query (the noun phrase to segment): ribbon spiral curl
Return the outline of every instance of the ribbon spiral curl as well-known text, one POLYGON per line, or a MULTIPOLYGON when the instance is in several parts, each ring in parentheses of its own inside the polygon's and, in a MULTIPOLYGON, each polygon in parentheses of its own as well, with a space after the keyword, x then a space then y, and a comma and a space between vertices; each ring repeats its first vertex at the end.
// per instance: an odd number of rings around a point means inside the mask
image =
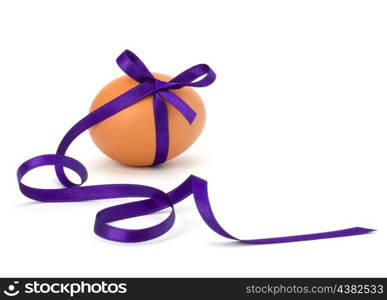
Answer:
POLYGON ((198 87, 205 87, 214 82, 216 75, 208 65, 202 64, 191 67, 168 82, 164 82, 155 78, 140 59, 132 52, 125 50, 117 59, 118 66, 130 77, 139 82, 137 86, 119 96, 87 115, 73 126, 66 134, 58 146, 56 154, 46 154, 29 159, 18 168, 17 175, 20 191, 26 196, 32 199, 43 202, 72 202, 113 198, 136 197, 147 197, 147 199, 108 207, 98 212, 95 219, 94 232, 99 236, 109 240, 121 242, 137 242, 146 241, 160 236, 165 233, 173 226, 175 219, 174 205, 193 194, 197 208, 204 222, 214 231, 224 237, 246 243, 255 244, 265 244, 312 240, 363 234, 373 231, 372 229, 357 227, 334 231, 318 233, 270 238, 241 240, 231 235, 222 228, 216 219, 212 211, 208 196, 207 182, 201 178, 191 175, 179 186, 167 193, 150 186, 130 184, 111 184, 83 186, 88 176, 87 170, 79 161, 65 155, 70 144, 82 133, 91 127, 139 101, 149 95, 153 95, 153 106, 156 129, 156 151, 154 165, 164 162, 167 157, 169 144, 168 131, 168 115, 165 100, 174 106, 186 119, 191 124, 195 118, 196 114, 184 101, 171 91, 185 86, 198 87), (59 180, 65 187, 57 189, 44 189, 30 187, 22 183, 22 179, 26 173, 36 168, 48 165, 53 165, 59 180), (142 229, 126 229, 113 226, 108 223, 124 219, 147 215, 168 208, 172 208, 170 214, 164 221, 154 226, 142 229), (81 179, 81 184, 76 184, 70 181, 64 172, 64 168, 69 168, 78 174, 81 179))

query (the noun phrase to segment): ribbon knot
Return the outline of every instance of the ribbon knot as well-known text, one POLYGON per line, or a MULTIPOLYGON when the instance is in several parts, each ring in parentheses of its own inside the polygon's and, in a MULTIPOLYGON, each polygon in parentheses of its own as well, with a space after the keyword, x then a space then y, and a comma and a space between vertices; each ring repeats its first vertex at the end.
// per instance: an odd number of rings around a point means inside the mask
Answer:
POLYGON ((169 89, 172 86, 169 83, 158 79, 155 79, 154 81, 155 89, 155 93, 160 91, 169 89))

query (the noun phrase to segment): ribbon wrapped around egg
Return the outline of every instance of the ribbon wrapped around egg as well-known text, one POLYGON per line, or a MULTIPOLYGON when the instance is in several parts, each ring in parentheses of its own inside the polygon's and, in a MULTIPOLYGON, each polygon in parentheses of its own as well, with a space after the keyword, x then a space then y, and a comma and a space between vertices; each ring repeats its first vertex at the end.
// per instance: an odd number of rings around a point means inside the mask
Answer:
POLYGON ((141 60, 132 52, 125 50, 117 59, 117 64, 127 74, 113 81, 101 90, 92 104, 90 113, 74 125, 65 135, 59 145, 55 154, 48 154, 37 156, 26 161, 16 170, 20 191, 31 199, 43 202, 69 202, 132 197, 145 197, 146 199, 108 207, 98 212, 95 219, 94 232, 99 236, 109 240, 121 242, 138 242, 145 241, 161 236, 173 226, 175 219, 174 205, 183 200, 192 194, 201 217, 212 230, 224 237, 246 243, 255 244, 264 244, 311 240, 365 234, 374 230, 361 227, 354 227, 341 230, 318 233, 270 238, 241 240, 231 235, 223 229, 216 219, 210 205, 207 189, 207 181, 192 175, 174 189, 167 193, 151 186, 131 184, 107 184, 83 186, 88 176, 87 170, 79 161, 65 155, 71 143, 84 131, 89 130, 93 140, 99 149, 112 159, 128 165, 137 166, 150 166, 159 164, 178 155, 184 151, 196 140, 203 128, 205 119, 204 104, 192 87, 207 87, 215 81, 216 75, 208 65, 200 64, 192 67, 173 78, 165 75, 150 72, 141 60), (53 164, 58 179, 64 187, 57 189, 46 189, 30 187, 22 182, 22 177, 32 169, 53 164), (170 214, 165 220, 154 226, 135 230, 116 227, 109 223, 116 221, 150 214, 170 207, 170 214), (64 168, 71 169, 79 175, 81 183, 76 185, 65 175, 64 168))

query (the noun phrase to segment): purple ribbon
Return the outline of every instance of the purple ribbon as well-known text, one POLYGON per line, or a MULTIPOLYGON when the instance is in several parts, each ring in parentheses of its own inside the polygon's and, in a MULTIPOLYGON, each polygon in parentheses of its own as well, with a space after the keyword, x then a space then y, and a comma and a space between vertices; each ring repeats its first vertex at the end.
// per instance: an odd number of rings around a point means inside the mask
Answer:
POLYGON ((117 62, 121 69, 129 76, 140 83, 137 86, 117 97, 89 114, 73 126, 65 135, 59 145, 56 154, 41 155, 30 159, 23 163, 17 170, 17 175, 20 191, 26 196, 34 200, 45 202, 69 202, 130 197, 143 197, 147 199, 122 204, 106 208, 98 212, 95 219, 94 232, 101 237, 109 240, 123 242, 137 242, 146 241, 160 236, 165 233, 173 226, 175 219, 174 205, 193 194, 197 208, 204 222, 214 231, 224 237, 246 243, 253 244, 265 244, 312 240, 339 237, 369 233, 375 230, 359 227, 355 227, 337 231, 270 238, 242 240, 231 235, 222 228, 216 219, 212 211, 208 196, 206 181, 193 175, 189 176, 184 182, 173 190, 167 193, 150 186, 129 184, 114 184, 82 186, 88 176, 86 168, 78 161, 65 155, 66 151, 74 139, 89 128, 137 102, 149 95, 153 95, 153 106, 156 129, 156 151, 154 165, 164 162, 167 157, 169 144, 168 129, 168 115, 165 102, 166 100, 181 113, 190 124, 194 121, 196 114, 184 101, 171 91, 185 86, 198 87, 204 87, 210 85, 216 78, 215 74, 210 67, 204 64, 200 64, 186 70, 168 82, 160 81, 154 77, 139 58, 127 49, 118 57, 117 62), (22 183, 22 179, 25 174, 34 169, 45 165, 54 165, 59 180, 65 188, 53 189, 44 189, 30 187, 22 183), (108 224, 115 221, 150 214, 170 207, 170 214, 165 220, 155 226, 135 230, 119 228, 108 224), (81 184, 76 184, 70 181, 64 172, 64 168, 69 168, 78 174, 81 179, 81 184))

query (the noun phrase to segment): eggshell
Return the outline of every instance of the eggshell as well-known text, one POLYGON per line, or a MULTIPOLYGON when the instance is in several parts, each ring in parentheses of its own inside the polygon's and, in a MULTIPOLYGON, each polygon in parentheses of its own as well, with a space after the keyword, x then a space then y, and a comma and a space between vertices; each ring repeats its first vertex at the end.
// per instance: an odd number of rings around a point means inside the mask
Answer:
MULTIPOLYGON (((156 147, 156 139, 154 118, 153 111, 153 96, 147 96, 138 102, 92 127, 89 131, 93 141, 102 152, 112 159, 131 166, 151 166, 154 160, 156 147)), ((168 113, 169 131, 169 150, 167 160, 174 158, 189 148, 199 136, 204 126, 205 120, 205 110, 203 102, 197 93, 190 87, 185 87, 175 90, 170 90, 186 102, 197 114, 196 118, 191 124, 180 114, 178 110, 166 101, 168 113)), ((90 111, 94 110, 139 84, 138 82, 125 75, 114 80, 104 87, 96 96, 91 106, 90 111)), ((171 77, 163 74, 153 73, 156 78, 163 81, 169 81, 171 77)))

